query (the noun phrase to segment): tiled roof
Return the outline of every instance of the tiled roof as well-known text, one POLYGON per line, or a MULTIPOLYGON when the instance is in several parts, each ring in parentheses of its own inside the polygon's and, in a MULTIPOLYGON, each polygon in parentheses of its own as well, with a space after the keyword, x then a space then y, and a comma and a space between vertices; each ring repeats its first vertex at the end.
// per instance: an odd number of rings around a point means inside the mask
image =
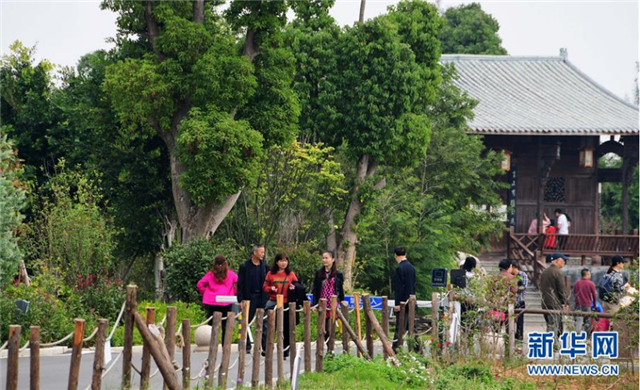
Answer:
POLYGON ((454 63, 459 75, 455 83, 479 102, 474 110, 475 118, 468 123, 474 133, 487 134, 578 135, 622 135, 639 134, 639 112, 637 107, 621 99, 601 86, 570 63, 565 56, 555 57, 523 57, 476 55, 442 55, 442 63, 454 63))

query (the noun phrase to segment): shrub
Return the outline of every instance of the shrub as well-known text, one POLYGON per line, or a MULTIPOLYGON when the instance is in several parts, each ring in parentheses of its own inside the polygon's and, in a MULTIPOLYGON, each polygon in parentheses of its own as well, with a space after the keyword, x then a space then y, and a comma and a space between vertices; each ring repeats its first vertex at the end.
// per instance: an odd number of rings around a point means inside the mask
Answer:
POLYGON ((113 261, 113 252, 116 246, 115 237, 115 230, 101 207, 102 197, 98 179, 91 178, 85 173, 70 171, 65 168, 63 159, 57 166, 60 172, 49 180, 47 189, 41 198, 42 208, 38 213, 36 220, 31 225, 31 233, 28 241, 32 258, 55 272, 70 286, 74 286, 79 275, 101 274, 110 269, 113 261))
POLYGON ((201 302, 201 296, 196 287, 197 282, 204 276, 212 266, 214 257, 221 253, 228 257, 229 267, 237 272, 240 262, 244 261, 244 253, 232 239, 220 243, 200 238, 183 245, 176 245, 165 253, 166 269, 165 281, 168 295, 170 300, 177 300, 185 302, 201 302))
POLYGON ((115 322, 125 298, 125 293, 123 287, 123 282, 120 280, 112 280, 105 274, 90 274, 86 276, 78 275, 75 289, 78 293, 84 306, 88 312, 97 317, 105 318, 115 322))
POLYGON ((33 277, 30 287, 23 284, 7 287, 0 296, 0 338, 4 340, 8 338, 9 325, 19 325, 23 326, 22 339, 24 343, 29 337, 29 326, 40 326, 41 342, 45 343, 60 340, 74 329, 74 318, 84 318, 87 335, 95 328, 95 320, 82 305, 81 299, 75 291, 56 281, 54 277, 46 275, 33 277), (16 313, 15 300, 22 299, 30 302, 27 314, 16 313))
POLYGON ((8 140, 2 127, 0 133, 0 287, 11 281, 13 277, 18 269, 18 265, 22 259, 22 253, 18 245, 14 232, 19 227, 23 217, 20 211, 25 202, 25 192, 19 181, 19 177, 22 171, 20 167, 16 152, 13 149, 12 143, 8 140))
MULTIPOLYGON (((146 314, 146 307, 154 307, 156 310, 156 323, 159 324, 164 317, 168 306, 176 306, 177 310, 176 331, 183 319, 189 319, 192 326, 199 324, 206 319, 205 314, 200 304, 196 303, 187 303, 178 301, 170 303, 166 303, 159 301, 143 301, 138 303, 137 312, 141 314, 144 318, 146 314)), ((111 346, 122 346, 124 343, 124 327, 121 322, 116 330, 111 341, 111 346)), ((137 329, 138 328, 134 328, 134 345, 140 345, 144 342, 137 329)), ((195 328, 191 329, 191 341, 195 342, 194 334, 195 328)), ((109 330, 112 329, 110 324, 109 330)))

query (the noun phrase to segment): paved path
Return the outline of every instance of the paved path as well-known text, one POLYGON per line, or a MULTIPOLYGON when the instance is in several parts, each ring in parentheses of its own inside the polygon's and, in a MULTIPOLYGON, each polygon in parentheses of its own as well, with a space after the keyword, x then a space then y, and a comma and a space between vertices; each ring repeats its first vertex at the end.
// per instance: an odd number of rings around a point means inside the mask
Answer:
MULTIPOLYGON (((41 357, 40 370, 41 390, 63 390, 67 389, 70 360, 70 353, 60 355, 41 357)), ((93 351, 83 351, 81 364, 78 389, 83 390, 90 386, 94 356, 93 351)), ((103 380, 102 389, 107 390, 113 390, 120 389, 122 370, 122 358, 119 359, 103 380)), ((19 389, 29 390, 29 357, 20 357, 19 362, 19 389)), ((191 356, 191 376, 195 377, 200 371, 207 356, 207 351, 193 352, 191 356)), ((229 370, 227 385, 230 389, 235 387, 238 369, 237 364, 229 370)), ((5 387, 7 359, 0 359, 0 387, 5 387)), ((252 368, 252 355, 246 355, 245 376, 250 384, 252 368)), ((160 373, 150 380, 151 389, 162 389, 162 377, 160 373)), ((140 369, 141 355, 140 348, 134 348, 133 364, 140 369)), ((139 389, 140 383, 140 376, 133 370, 133 389, 139 389)), ((289 380, 290 374, 290 361, 286 359, 284 369, 285 375, 289 380)), ((178 364, 182 365, 182 354, 181 349, 176 349, 176 359, 178 364)), ((192 388, 199 384, 201 389, 204 382, 204 378, 192 380, 192 388)), ((277 380, 277 360, 274 353, 273 376, 277 380)), ((312 345, 312 367, 315 372, 315 345, 312 345)), ((234 364, 238 356, 237 351, 232 351, 230 364, 234 364)), ((336 347, 336 353, 342 353, 341 340, 337 340, 336 347)), ((264 382, 264 364, 261 364, 260 379, 264 382)), ((376 342, 376 354, 382 354, 381 345, 376 342)), ((216 365, 219 365, 222 355, 221 349, 219 349, 216 365)), ((152 375, 157 369, 152 357, 151 370, 152 375)), ((304 372, 304 363, 300 361, 300 372, 304 372)), ((351 343, 351 353, 355 355, 355 346, 351 343)), ((302 343, 298 343, 299 350, 303 350, 302 343)), ((112 355, 114 359, 119 355, 119 351, 112 355)), ((217 385, 217 374, 213 384, 217 385)), ((106 366, 111 367, 113 361, 106 366)), ((179 372, 178 377, 181 381, 181 376, 179 372)))

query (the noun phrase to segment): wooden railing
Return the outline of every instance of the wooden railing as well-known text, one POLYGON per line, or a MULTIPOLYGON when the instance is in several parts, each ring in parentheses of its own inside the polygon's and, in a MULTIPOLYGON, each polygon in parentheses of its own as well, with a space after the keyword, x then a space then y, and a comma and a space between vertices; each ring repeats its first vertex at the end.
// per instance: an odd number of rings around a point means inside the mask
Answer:
POLYGON ((590 257, 597 256, 611 256, 618 255, 628 258, 638 258, 640 240, 637 235, 596 235, 580 234, 558 235, 516 233, 509 231, 507 257, 520 263, 528 274, 536 286, 538 287, 539 277, 546 267, 544 256, 557 252, 570 256, 590 257))

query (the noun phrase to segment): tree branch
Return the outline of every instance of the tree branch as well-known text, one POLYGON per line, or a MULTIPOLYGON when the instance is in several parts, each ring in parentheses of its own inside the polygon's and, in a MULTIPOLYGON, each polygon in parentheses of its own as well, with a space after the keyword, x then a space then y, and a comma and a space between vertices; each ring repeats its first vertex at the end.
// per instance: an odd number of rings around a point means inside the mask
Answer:
POLYGON ((204 20, 204 0, 195 0, 193 4, 193 19, 195 23, 203 24, 204 20))
POLYGON ((153 15, 153 1, 145 1, 145 20, 147 24, 147 36, 151 43, 155 54, 157 55, 160 60, 164 60, 165 58, 164 54, 161 53, 157 47, 156 41, 159 34, 159 28, 156 20, 153 15))

